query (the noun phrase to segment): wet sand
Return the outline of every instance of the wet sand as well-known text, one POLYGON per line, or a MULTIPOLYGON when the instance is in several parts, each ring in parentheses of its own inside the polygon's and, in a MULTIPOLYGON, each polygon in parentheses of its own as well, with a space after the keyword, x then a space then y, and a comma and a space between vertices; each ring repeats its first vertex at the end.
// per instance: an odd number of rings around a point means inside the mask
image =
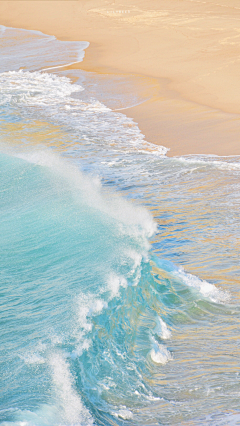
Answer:
POLYGON ((140 1, 134 0, 108 1, 90 0, 68 1, 20 1, 0 1, 0 25, 39 30, 47 34, 53 34, 58 38, 64 40, 85 40, 90 42, 90 46, 87 50, 83 62, 73 66, 88 71, 109 75, 120 75, 127 78, 136 78, 137 83, 134 87, 141 95, 142 104, 121 111, 137 122, 148 141, 171 148, 167 155, 200 154, 233 155, 240 154, 240 104, 239 100, 240 86, 240 6, 238 0, 182 0, 140 1))

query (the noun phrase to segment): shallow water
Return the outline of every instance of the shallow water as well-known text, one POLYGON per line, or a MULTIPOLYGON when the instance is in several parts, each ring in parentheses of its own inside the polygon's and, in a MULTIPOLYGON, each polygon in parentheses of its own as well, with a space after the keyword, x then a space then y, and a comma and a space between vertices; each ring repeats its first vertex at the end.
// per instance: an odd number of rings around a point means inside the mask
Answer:
MULTIPOLYGON (((97 97, 101 90, 101 80, 74 70, 74 84, 59 67, 44 72, 40 70, 80 60, 88 43, 58 42, 52 37, 36 32, 1 28, 0 118, 1 240, 1 315, 1 392, 0 418, 3 425, 174 425, 234 425, 240 422, 239 403, 239 251, 240 157, 191 156, 166 158, 167 149, 147 143, 135 123, 124 115, 105 106, 97 97)), ((128 86, 127 94, 116 97, 119 106, 139 101, 128 86)), ((108 106, 112 101, 111 92, 105 90, 108 106)))

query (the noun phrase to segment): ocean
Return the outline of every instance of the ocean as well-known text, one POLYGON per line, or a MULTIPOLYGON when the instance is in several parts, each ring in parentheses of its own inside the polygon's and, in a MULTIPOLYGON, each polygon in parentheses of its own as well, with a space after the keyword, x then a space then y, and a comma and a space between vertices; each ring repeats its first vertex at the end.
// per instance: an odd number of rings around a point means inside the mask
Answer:
POLYGON ((130 84, 120 76, 103 80, 97 75, 79 70, 66 70, 65 65, 81 61, 89 42, 58 41, 55 37, 38 32, 0 26, 0 233, 1 237, 0 254, 0 336, 0 421, 3 426, 182 425, 240 425, 240 345, 239 334, 240 312, 239 290, 240 258, 240 157, 232 156, 227 157, 191 155, 169 158, 165 147, 148 143, 133 120, 121 113, 121 108, 141 102, 130 84))

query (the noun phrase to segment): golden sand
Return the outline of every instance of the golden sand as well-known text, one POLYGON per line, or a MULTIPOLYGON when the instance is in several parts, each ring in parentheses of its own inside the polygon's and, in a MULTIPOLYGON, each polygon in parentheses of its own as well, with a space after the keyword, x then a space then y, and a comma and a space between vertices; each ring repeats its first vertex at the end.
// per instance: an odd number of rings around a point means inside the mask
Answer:
POLYGON ((133 0, 23 1, 0 1, 0 25, 39 30, 47 34, 53 34, 58 38, 64 40, 85 40, 91 42, 83 61, 77 65, 81 69, 98 73, 142 77, 137 79, 139 86, 143 81, 145 101, 137 106, 122 111, 127 115, 134 118, 147 140, 170 148, 169 155, 200 153, 223 155, 240 154, 240 7, 239 0, 133 0))

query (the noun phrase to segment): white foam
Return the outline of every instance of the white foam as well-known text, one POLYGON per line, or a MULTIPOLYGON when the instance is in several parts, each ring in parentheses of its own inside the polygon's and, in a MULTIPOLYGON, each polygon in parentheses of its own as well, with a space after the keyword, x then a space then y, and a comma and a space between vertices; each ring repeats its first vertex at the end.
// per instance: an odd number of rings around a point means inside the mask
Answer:
POLYGON ((52 74, 41 72, 22 71, 11 71, 0 74, 0 83, 1 87, 0 98, 0 105, 7 105, 16 106, 22 109, 22 113, 37 119, 50 120, 59 125, 66 125, 79 134, 84 133, 84 140, 90 143, 94 143, 94 146, 100 145, 102 150, 111 149, 111 150, 122 149, 127 149, 134 153, 142 152, 150 155, 165 156, 167 148, 146 142, 138 127, 133 120, 120 113, 114 112, 99 101, 91 99, 86 102, 70 95, 75 92, 79 92, 84 89, 79 84, 72 84, 70 80, 66 77, 60 77, 52 74))
POLYGON ((73 378, 70 372, 69 366, 66 360, 59 354, 56 354, 51 356, 49 363, 51 367, 54 387, 56 398, 55 404, 57 404, 58 412, 61 420, 61 424, 67 424, 73 426, 73 425, 80 426, 93 426, 93 420, 89 412, 82 402, 79 394, 74 387, 73 378))
POLYGON ((72 84, 68 78, 64 77, 59 77, 52 74, 36 72, 32 72, 20 70, 21 71, 12 71, 0 73, 0 85, 2 88, 0 96, 0 103, 3 105, 7 103, 11 103, 20 106, 44 106, 48 107, 48 112, 50 106, 58 106, 64 99, 64 101, 74 92, 78 92, 84 89, 81 86, 72 84))
POLYGON ((240 171, 240 157, 238 156, 233 156, 223 157, 212 155, 192 155, 194 156, 177 157, 173 158, 176 160, 182 162, 186 164, 191 164, 195 165, 194 169, 192 170, 195 170, 200 167, 204 167, 209 166, 216 168, 220 170, 225 170, 240 171))
MULTIPOLYGON (((84 351, 88 351, 89 347, 90 349, 91 343, 92 343, 90 339, 84 338, 83 338, 80 344, 76 344, 76 348, 71 353, 67 353, 65 358, 70 357, 71 359, 75 359, 79 357, 83 354, 84 351)), ((82 334, 78 335, 78 339, 80 340, 81 336, 81 335, 82 334)))
POLYGON ((126 288, 128 284, 127 285, 127 280, 122 276, 118 276, 117 274, 111 273, 107 281, 107 286, 111 293, 111 298, 118 296, 120 287, 122 287, 126 288))
POLYGON ((137 286, 141 277, 141 262, 148 259, 148 252, 150 248, 150 246, 148 242, 148 240, 147 240, 142 244, 142 248, 141 252, 139 251, 128 249, 123 252, 123 254, 126 258, 129 263, 130 270, 129 271, 127 275, 127 276, 129 280, 133 286, 137 286))
POLYGON ((93 294, 87 293, 89 294, 80 293, 78 296, 77 308, 77 312, 78 323, 84 331, 91 331, 92 327, 92 323, 90 321, 89 323, 89 318, 100 313, 103 309, 107 307, 107 303, 103 300, 98 298, 93 294))
POLYGON ((171 333, 169 329, 168 329, 166 324, 159 316, 157 319, 157 324, 155 330, 155 331, 158 335, 160 337, 165 340, 170 339, 171 337, 171 333))
POLYGON ((133 413, 128 409, 126 408, 128 407, 122 406, 120 410, 116 412, 112 412, 112 415, 116 416, 114 417, 120 418, 124 420, 131 420, 133 417, 133 413))
POLYGON ((152 339, 152 348, 150 352, 150 356, 153 362, 157 364, 165 364, 170 360, 172 360, 172 356, 171 354, 164 345, 159 344, 153 337, 152 339))
POLYGON ((230 298, 230 294, 227 292, 219 289, 213 284, 208 283, 208 282, 197 277, 191 274, 184 272, 183 268, 181 268, 176 271, 172 273, 176 275, 187 285, 187 286, 192 287, 199 291, 203 296, 209 299, 213 302, 218 303, 224 303, 229 302, 230 298))

